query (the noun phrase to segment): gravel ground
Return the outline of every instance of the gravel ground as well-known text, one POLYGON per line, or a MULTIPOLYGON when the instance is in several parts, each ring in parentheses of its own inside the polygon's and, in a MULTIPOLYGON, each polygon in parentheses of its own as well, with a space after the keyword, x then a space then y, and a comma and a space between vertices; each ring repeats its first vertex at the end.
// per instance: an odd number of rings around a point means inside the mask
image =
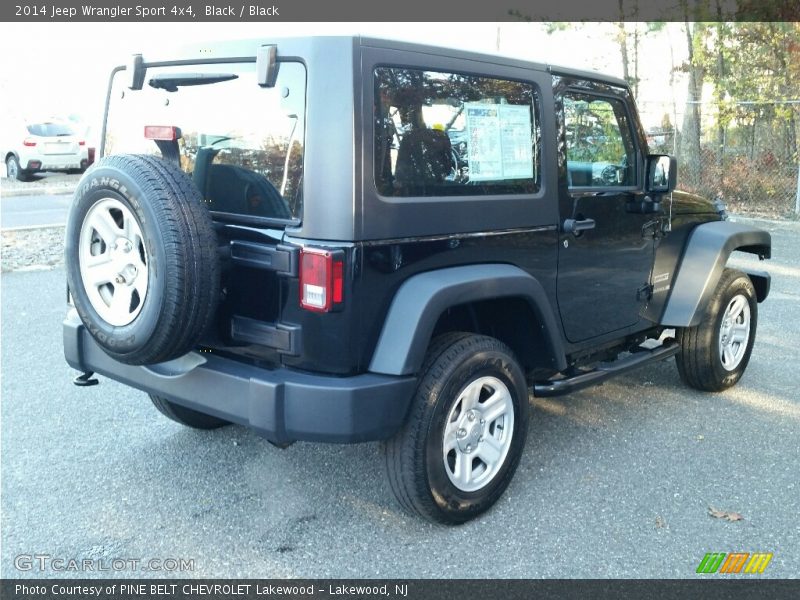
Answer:
POLYGON ((49 228, 42 228, 7 231, 2 231, 2 272, 54 268, 64 264, 64 227, 51 227, 49 228))
POLYGON ((31 181, 23 182, 5 177, 5 165, 2 165, 2 172, 3 177, 0 180, 0 196, 20 195, 50 193, 64 193, 73 191, 81 177, 81 174, 49 173, 40 173, 33 176, 31 181))

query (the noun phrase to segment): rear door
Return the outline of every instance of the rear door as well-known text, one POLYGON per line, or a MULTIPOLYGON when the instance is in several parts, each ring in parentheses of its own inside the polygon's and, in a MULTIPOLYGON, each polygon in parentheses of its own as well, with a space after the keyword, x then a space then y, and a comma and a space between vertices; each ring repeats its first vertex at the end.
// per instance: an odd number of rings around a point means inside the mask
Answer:
POLYGON ((559 199, 560 225, 557 291, 560 314, 567 339, 572 342, 579 342, 637 325, 648 297, 648 286, 654 254, 653 236, 648 224, 653 216, 640 213, 643 196, 643 148, 635 126, 626 89, 586 81, 560 80, 556 92, 561 141, 561 181, 559 199))

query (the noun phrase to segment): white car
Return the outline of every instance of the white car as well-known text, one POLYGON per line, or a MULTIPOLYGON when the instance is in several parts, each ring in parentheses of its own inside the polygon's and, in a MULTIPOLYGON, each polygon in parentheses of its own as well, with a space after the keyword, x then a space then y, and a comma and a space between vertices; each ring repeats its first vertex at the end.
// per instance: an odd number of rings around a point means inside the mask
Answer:
POLYGON ((44 171, 71 171, 82 172, 89 164, 89 154, 85 139, 78 135, 70 123, 58 121, 27 123, 20 134, 10 140, 4 156, 8 178, 26 182, 32 173, 44 171))

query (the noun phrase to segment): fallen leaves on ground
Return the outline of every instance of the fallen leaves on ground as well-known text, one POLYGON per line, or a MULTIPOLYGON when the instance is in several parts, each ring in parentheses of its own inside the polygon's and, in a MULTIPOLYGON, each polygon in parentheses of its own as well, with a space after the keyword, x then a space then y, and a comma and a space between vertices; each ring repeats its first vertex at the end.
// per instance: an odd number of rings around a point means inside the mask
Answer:
POLYGON ((731 511, 720 510, 713 507, 709 505, 708 512, 709 516, 715 518, 724 519, 732 522, 744 520, 744 516, 739 513, 731 511))

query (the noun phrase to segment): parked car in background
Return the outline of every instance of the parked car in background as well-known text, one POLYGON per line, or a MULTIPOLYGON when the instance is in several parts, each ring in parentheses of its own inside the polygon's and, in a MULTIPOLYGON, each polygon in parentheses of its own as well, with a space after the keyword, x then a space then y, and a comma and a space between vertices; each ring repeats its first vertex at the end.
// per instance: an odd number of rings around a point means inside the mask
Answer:
POLYGON ((89 153, 85 139, 78 134, 70 123, 54 120, 27 123, 17 133, 12 135, 4 152, 4 158, 8 178, 26 182, 34 172, 48 171, 83 172, 90 164, 89 153))

